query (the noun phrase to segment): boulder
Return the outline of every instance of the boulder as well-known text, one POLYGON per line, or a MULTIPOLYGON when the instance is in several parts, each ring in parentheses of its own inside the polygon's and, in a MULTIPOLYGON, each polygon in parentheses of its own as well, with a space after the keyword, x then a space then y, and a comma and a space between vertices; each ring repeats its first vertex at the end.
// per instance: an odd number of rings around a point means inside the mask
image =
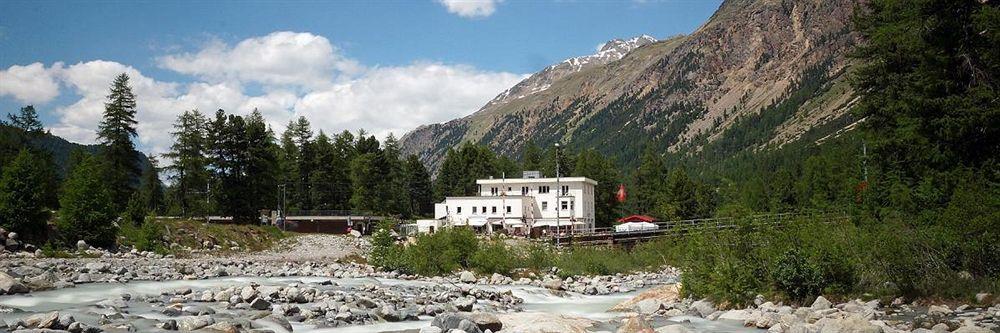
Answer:
POLYGON ((253 309, 258 310, 269 310, 271 309, 271 305, 267 300, 266 302, 263 298, 257 297, 250 303, 250 307, 253 309))
POLYGON ((476 299, 471 296, 456 299, 451 303, 460 311, 464 311, 466 312, 471 311, 475 303, 476 303, 476 299))
POLYGON ((16 294, 27 293, 30 291, 29 288, 11 276, 4 272, 0 272, 0 295, 5 294, 16 294))
POLYGON ((671 284, 649 289, 632 298, 616 305, 609 310, 613 312, 633 311, 636 304, 647 299, 654 299, 663 304, 668 304, 677 302, 679 299, 680 286, 676 284, 671 284))
POLYGON ((444 331, 440 328, 435 326, 426 326, 428 327, 424 327, 419 330, 419 333, 441 333, 444 331))
POLYGON ((187 317, 178 318, 176 321, 178 329, 182 331, 192 331, 200 329, 205 327, 214 323, 214 320, 209 316, 191 316, 187 317))
POLYGON ((498 332, 502 329, 503 325, 499 318, 495 315, 491 313, 481 312, 474 312, 469 316, 472 322, 476 324, 479 329, 485 332, 485 331, 489 330, 493 332, 498 332))
POLYGON ((674 325, 669 325, 658 328, 654 331, 657 333, 691 333, 692 331, 682 325, 678 324, 672 324, 674 325))
POLYGON ((204 328, 204 330, 213 332, 228 333, 240 333, 241 325, 228 321, 220 321, 222 322, 217 322, 204 328))
POLYGON ((617 329, 616 333, 652 333, 654 332, 651 325, 641 316, 633 316, 626 319, 622 326, 617 329))
POLYGON ((77 251, 82 252, 84 252, 90 249, 92 247, 83 240, 78 240, 76 244, 77 251))
POLYGON ((813 310, 825 310, 831 308, 832 304, 833 303, 828 300, 822 296, 818 296, 811 306, 810 308, 813 310))
POLYGON ((554 290, 562 290, 563 288, 563 282, 561 279, 557 278, 548 278, 550 279, 546 279, 542 282, 542 286, 547 289, 554 290))
POLYGON ((994 332, 989 329, 981 327, 975 326, 962 326, 951 333, 990 333, 994 332))
POLYGON ((730 310, 721 314, 718 319, 721 320, 728 320, 741 322, 745 322, 750 316, 750 312, 746 310, 730 310))
POLYGON ((652 314, 661 309, 662 305, 662 301, 655 299, 647 299, 636 303, 633 309, 637 312, 641 314, 652 314))
POLYGON ((857 315, 853 315, 841 319, 823 318, 816 322, 816 326, 819 327, 819 333, 834 333, 845 332, 868 333, 883 333, 883 327, 875 325, 857 315))
POLYGON ((459 278, 460 282, 465 283, 474 283, 477 281, 475 275, 471 272, 467 271, 463 271, 462 273, 461 271, 459 278))
POLYGON ((362 235, 360 231, 356 230, 351 230, 350 233, 350 235, 355 236, 353 237, 358 238, 362 237, 362 235))
POLYGON ((468 333, 481 333, 482 331, 473 321, 472 317, 468 314, 458 313, 444 313, 435 317, 431 324, 431 325, 439 328, 443 331, 462 330, 468 333))
POLYGON ((32 328, 39 328, 43 329, 54 328, 58 325, 59 316, 59 312, 55 311, 51 312, 33 315, 25 319, 24 322, 25 326, 32 328))
POLYGON ((710 301, 706 299, 696 301, 692 303, 690 309, 697 313, 700 317, 707 317, 716 311, 714 304, 710 301))
POLYGON ((931 305, 928 309, 927 314, 931 316, 946 316, 950 315, 954 312, 945 305, 940 306, 936 305, 931 305))

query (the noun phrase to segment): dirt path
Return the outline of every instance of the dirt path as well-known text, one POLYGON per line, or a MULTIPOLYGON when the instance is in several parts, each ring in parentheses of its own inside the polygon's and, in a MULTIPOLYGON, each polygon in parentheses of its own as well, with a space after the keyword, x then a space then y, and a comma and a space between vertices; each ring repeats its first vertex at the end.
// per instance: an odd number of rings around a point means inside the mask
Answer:
POLYGON ((302 234, 283 239, 270 250, 249 254, 251 258, 270 261, 331 261, 354 255, 365 256, 367 247, 367 240, 358 239, 349 235, 307 234, 302 234))

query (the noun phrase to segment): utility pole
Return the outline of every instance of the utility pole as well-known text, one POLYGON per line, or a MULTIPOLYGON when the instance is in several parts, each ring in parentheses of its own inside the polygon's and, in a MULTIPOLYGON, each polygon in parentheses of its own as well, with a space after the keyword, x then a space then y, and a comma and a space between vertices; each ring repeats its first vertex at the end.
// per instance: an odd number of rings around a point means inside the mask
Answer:
POLYGON ((287 230, 285 218, 286 196, 286 190, 287 184, 279 184, 278 186, 280 190, 281 198, 278 209, 279 213, 278 218, 281 222, 281 227, 283 231, 287 230))
POLYGON ((556 178, 557 184, 556 199, 555 208, 557 212, 556 234, 557 246, 561 245, 560 244, 560 234, 561 230, 560 226, 561 222, 561 200, 560 165, 560 144, 555 142, 556 156, 555 155, 556 163, 556 178))

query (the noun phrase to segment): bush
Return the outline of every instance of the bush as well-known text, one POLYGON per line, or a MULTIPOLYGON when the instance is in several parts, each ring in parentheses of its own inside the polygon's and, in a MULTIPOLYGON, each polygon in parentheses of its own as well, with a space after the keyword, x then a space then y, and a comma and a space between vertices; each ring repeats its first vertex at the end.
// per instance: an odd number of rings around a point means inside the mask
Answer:
POLYGON ((137 227, 125 222, 119 230, 122 241, 122 245, 129 245, 134 247, 140 251, 152 251, 163 254, 167 252, 163 240, 163 225, 151 219, 143 219, 146 221, 137 227))
POLYGON ((778 290, 783 292, 793 300, 802 301, 809 297, 818 295, 824 285, 824 278, 821 269, 812 263, 797 249, 791 249, 782 254, 777 260, 775 268, 771 273, 771 278, 773 279, 778 290))
POLYGON ((385 270, 398 270, 404 268, 404 261, 403 259, 404 251, 401 246, 397 245, 394 238, 391 234, 392 222, 384 222, 378 226, 379 229, 373 234, 372 241, 372 247, 367 261, 373 266, 380 267, 385 270))
POLYGON ((507 275, 520 264, 520 254, 517 253, 501 240, 492 240, 481 244, 476 252, 470 257, 470 267, 481 273, 490 274, 497 273, 507 275))

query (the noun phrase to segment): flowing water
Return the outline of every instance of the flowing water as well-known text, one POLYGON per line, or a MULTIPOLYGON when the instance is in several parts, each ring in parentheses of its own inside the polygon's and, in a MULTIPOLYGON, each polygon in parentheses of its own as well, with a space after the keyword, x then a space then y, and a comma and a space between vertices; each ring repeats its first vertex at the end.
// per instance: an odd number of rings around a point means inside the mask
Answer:
MULTIPOLYGON (((125 283, 100 283, 80 285, 74 288, 36 292, 24 295, 0 296, 0 305, 17 308, 24 311, 15 313, 0 313, 0 317, 8 322, 42 312, 55 311, 71 314, 79 321, 94 323, 102 313, 110 313, 110 310, 94 306, 98 302, 124 294, 137 295, 158 295, 181 288, 190 288, 196 292, 206 289, 254 283, 261 285, 287 285, 294 282, 315 283, 322 281, 332 281, 342 287, 359 286, 368 283, 388 285, 429 285, 429 282, 371 278, 344 278, 292 277, 270 278, 248 277, 229 277, 203 280, 153 281, 137 281, 125 283)), ((607 312, 609 308, 636 295, 638 292, 600 296, 583 295, 570 292, 557 296, 542 288, 527 286, 503 286, 479 285, 483 289, 510 290, 514 295, 524 300, 522 306, 525 312, 544 312, 584 318, 605 322, 623 314, 607 312)), ((412 331, 429 325, 432 317, 421 316, 419 321, 384 323, 370 325, 327 328, 319 328, 299 323, 292 323, 295 332, 325 333, 376 332, 412 331)), ((683 316, 670 318, 670 323, 679 323, 696 332, 762 332, 745 328, 738 323, 705 320, 700 318, 683 316)), ((143 302, 129 302, 128 312, 144 318, 162 320, 168 318, 143 302)), ((263 326, 268 326, 268 322, 254 321, 263 326)), ((282 332, 281 327, 271 326, 277 332, 282 332)), ((666 324, 661 320, 658 324, 666 324)))

